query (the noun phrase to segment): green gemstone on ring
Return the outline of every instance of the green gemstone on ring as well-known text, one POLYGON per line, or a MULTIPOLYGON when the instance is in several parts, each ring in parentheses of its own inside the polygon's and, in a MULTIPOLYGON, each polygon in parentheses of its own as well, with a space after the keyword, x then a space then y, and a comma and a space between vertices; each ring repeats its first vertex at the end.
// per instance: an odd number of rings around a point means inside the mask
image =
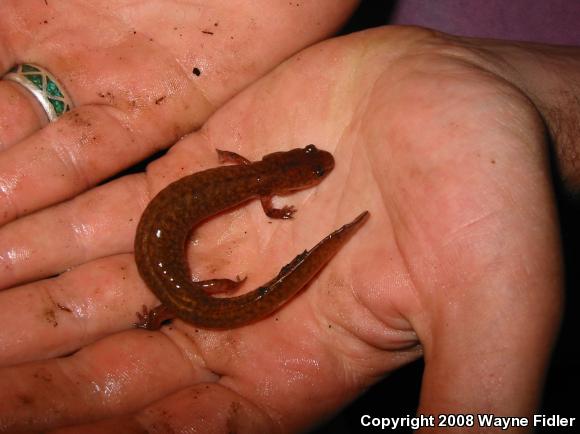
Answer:
POLYGON ((23 64, 22 67, 22 72, 26 73, 27 72, 41 72, 39 69, 31 65, 27 64, 23 64))
POLYGON ((10 68, 10 73, 3 77, 4 78, 16 82, 20 84, 30 91, 43 107, 50 121, 53 122, 65 113, 70 111, 73 106, 68 96, 55 79, 49 72, 40 67, 29 64, 20 64, 10 68))
POLYGON ((47 77, 47 92, 52 96, 54 96, 64 98, 64 96, 61 92, 57 85, 51 79, 47 77))
POLYGON ((62 101, 53 99, 52 98, 48 98, 49 101, 54 108, 58 116, 59 115, 60 116, 65 110, 65 105, 62 101))
POLYGON ((32 75, 25 75, 26 78, 30 81, 37 87, 41 90, 43 90, 43 79, 42 75, 34 74, 30 74, 32 75))

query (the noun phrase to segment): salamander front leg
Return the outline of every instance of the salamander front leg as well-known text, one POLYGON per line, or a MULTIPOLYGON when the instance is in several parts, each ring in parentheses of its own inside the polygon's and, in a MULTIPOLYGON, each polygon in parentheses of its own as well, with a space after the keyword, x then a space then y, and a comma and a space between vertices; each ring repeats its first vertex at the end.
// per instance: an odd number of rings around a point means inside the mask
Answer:
POLYGON ((247 165, 251 164, 251 161, 240 155, 231 151, 227 151, 216 149, 218 155, 218 159, 221 164, 228 163, 232 163, 240 165, 247 165))
POLYGON ((276 219, 289 219, 293 218, 293 214, 298 210, 293 206, 285 206, 281 208, 276 208, 273 204, 272 200, 274 195, 269 195, 267 196, 261 196, 260 198, 263 210, 268 217, 276 219))

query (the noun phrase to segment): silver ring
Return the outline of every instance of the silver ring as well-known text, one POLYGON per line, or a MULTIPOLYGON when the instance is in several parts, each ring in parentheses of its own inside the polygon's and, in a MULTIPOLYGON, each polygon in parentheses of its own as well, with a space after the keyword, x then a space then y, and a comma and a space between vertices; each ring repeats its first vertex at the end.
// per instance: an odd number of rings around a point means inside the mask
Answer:
POLYGON ((42 106, 50 122, 54 122, 61 116, 73 108, 73 103, 64 88, 50 72, 40 66, 32 64, 25 63, 17 65, 1 78, 12 81, 21 85, 29 91, 42 106))

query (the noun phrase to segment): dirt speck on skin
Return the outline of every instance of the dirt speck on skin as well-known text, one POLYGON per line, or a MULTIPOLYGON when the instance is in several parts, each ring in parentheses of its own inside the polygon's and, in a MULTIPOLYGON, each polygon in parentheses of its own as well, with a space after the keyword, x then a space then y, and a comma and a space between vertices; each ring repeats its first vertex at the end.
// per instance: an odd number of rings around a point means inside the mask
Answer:
POLYGON ((68 118, 73 125, 77 127, 90 127, 92 126, 92 122, 89 118, 84 116, 77 112, 72 112, 68 118))
POLYGON ((115 102, 115 96, 109 91, 105 92, 99 92, 98 95, 101 98, 106 99, 107 103, 112 104, 115 102))
POLYGON ((53 378, 51 373, 46 371, 47 370, 39 370, 33 374, 33 378, 44 381, 45 382, 50 382, 54 379, 53 378))
POLYGON ((44 313, 44 317, 46 321, 54 327, 56 327, 58 326, 58 322, 56 318, 56 314, 54 310, 52 309, 47 309, 44 313))
POLYGON ((227 430, 228 434, 233 434, 239 432, 239 429, 237 425, 238 415, 242 409, 242 407, 240 403, 236 401, 233 401, 229 408, 227 420, 226 424, 227 426, 227 430))
POLYGON ((65 306, 58 303, 56 304, 59 309, 66 312, 71 313, 72 313, 72 310, 69 308, 65 306))

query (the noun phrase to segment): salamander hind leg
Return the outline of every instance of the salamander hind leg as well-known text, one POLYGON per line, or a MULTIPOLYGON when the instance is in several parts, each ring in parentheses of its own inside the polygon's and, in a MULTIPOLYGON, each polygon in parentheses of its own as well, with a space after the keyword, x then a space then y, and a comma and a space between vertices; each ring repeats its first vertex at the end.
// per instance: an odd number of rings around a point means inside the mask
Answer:
POLYGON ((237 280, 223 279, 212 279, 203 281, 193 282, 194 286, 198 287, 205 292, 209 294, 213 294, 227 292, 231 292, 237 290, 245 281, 247 277, 240 279, 238 275, 237 280))
POLYGON ((142 311, 136 313, 138 322, 134 323, 134 327, 152 330, 159 330, 164 322, 174 319, 177 316, 166 306, 162 304, 150 310, 147 306, 143 305, 142 311))
POLYGON ((260 198, 263 210, 268 217, 276 219, 291 219, 297 210, 294 206, 285 206, 281 208, 277 208, 273 205, 272 201, 273 195, 269 195, 267 196, 261 196, 260 198))

